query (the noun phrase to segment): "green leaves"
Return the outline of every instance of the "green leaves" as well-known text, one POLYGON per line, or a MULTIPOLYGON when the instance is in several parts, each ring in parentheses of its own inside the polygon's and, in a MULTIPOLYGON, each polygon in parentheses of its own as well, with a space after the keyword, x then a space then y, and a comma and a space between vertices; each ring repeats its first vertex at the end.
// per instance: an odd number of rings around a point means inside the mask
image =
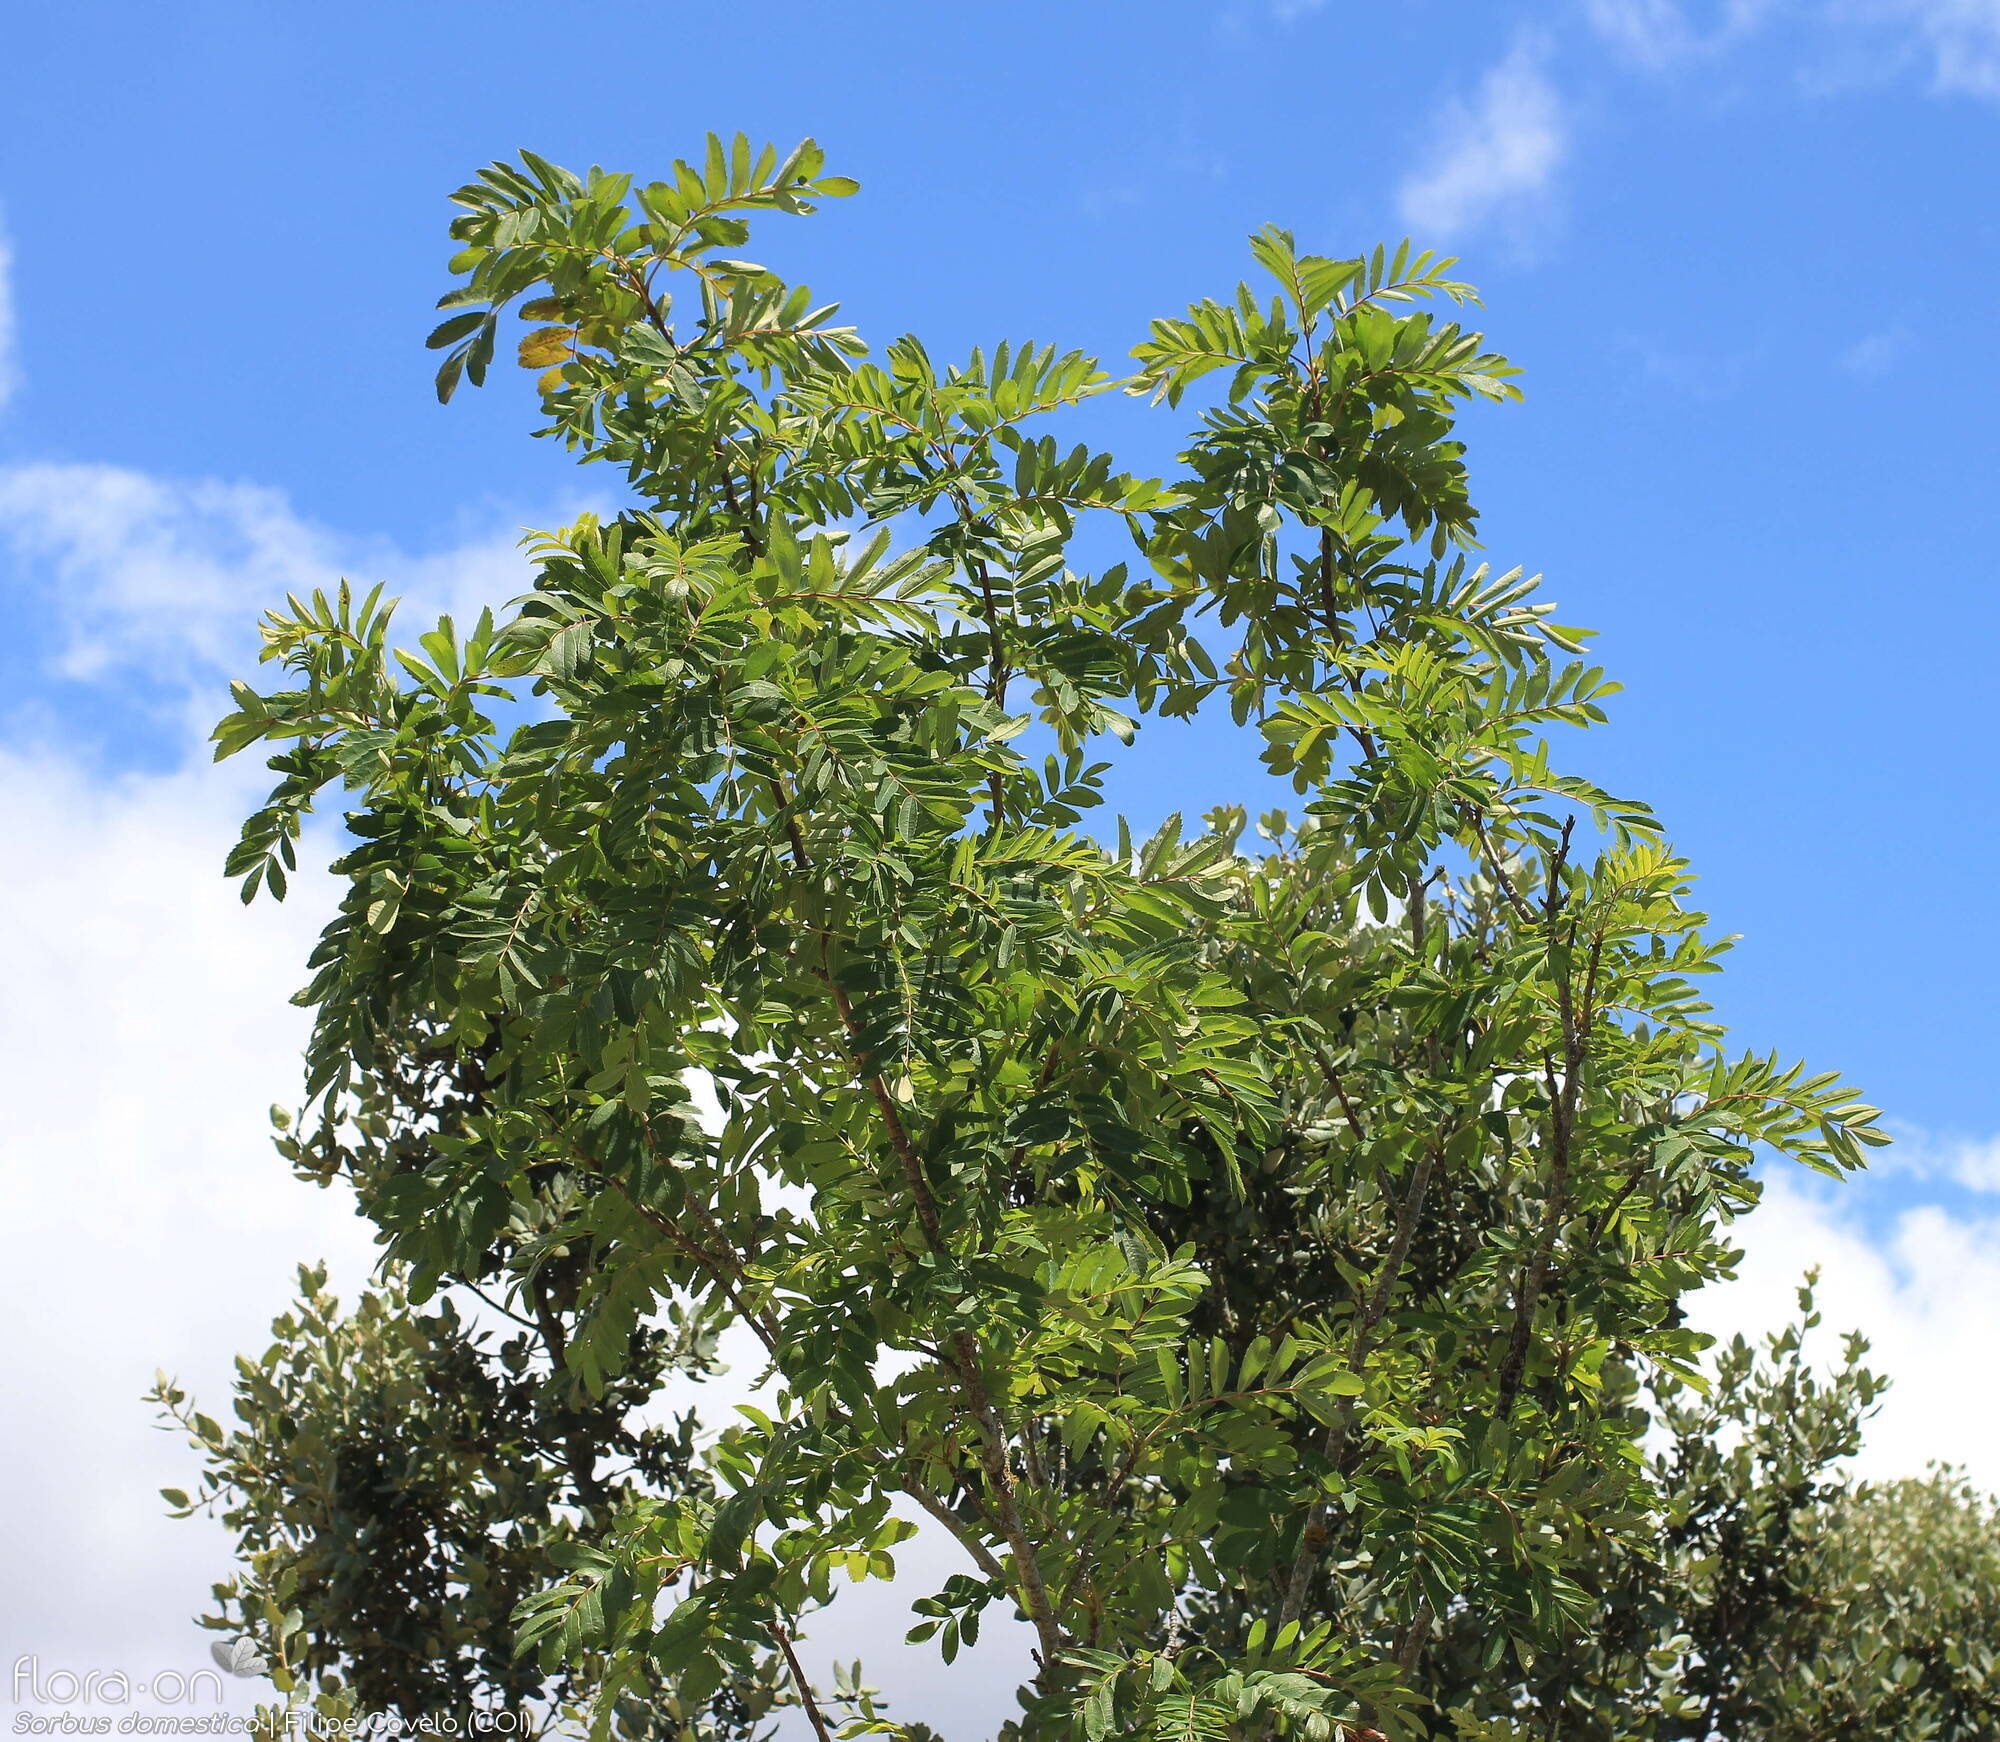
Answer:
MULTIPOLYGON (((1504 1717, 1595 1636, 1611 1586, 1657 1537, 1662 1477, 1644 1467, 1639 1388, 1697 1371, 1679 1297, 1725 1272, 1760 1144, 1833 1171, 1857 1164, 1877 1115, 1829 1076, 1727 1056, 1694 983, 1718 961, 1657 818, 1564 769, 1557 752, 1617 691, 1523 575, 1469 564, 1475 516, 1453 418, 1463 400, 1512 398, 1512 367, 1417 304, 1472 296, 1432 255, 1303 256, 1281 230, 1251 242, 1273 283, 1153 324, 1128 388, 1170 408, 1218 376, 1173 483, 1139 477, 1043 424, 1117 384, 1083 352, 1006 342, 947 364, 909 337, 875 356, 808 293, 742 256, 752 219, 853 191, 819 156, 715 140, 654 183, 520 155, 461 188, 438 389, 483 379, 511 307, 548 426, 584 460, 619 464, 644 506, 529 538, 533 590, 463 633, 449 619, 395 647, 377 595, 295 598, 264 623, 285 688, 237 686, 217 754, 271 741, 279 782, 228 862, 246 892, 284 892, 306 813, 336 781, 348 796, 343 898, 312 959, 309 1105, 280 1143, 304 1175, 351 1182, 409 1300, 467 1298, 511 1328, 494 1347, 447 1318, 399 1320, 403 1296, 342 1322, 318 1301, 243 1384, 254 1444, 193 1423, 266 1587, 309 1592, 297 1665, 378 1664, 367 1619, 390 1546, 335 1569, 328 1471, 388 1459, 407 1502, 431 1586, 406 1670, 466 1697, 474 1622, 483 1677, 605 1736, 747 1735, 776 1703, 813 1704, 788 1646, 842 1587, 895 1573, 892 1546, 922 1519, 963 1563, 915 1606, 914 1638, 954 1656, 998 1603, 1026 1618, 1038 1653, 1014 1737, 1402 1737, 1504 1717), (1190 718, 1221 700, 1305 802, 1246 849, 1243 812, 1219 802, 1204 831, 1081 830, 1152 714, 1190 718), (719 1432, 659 1426, 658 1391, 728 1324, 761 1348, 770 1394, 719 1432), (1139 571, 1071 567, 1093 516, 1133 539, 1139 571), (512 1606, 519 1642, 492 1657, 493 1617, 512 1606)), ((860 1734, 896 1730, 854 1672, 832 1696, 860 1734)))
POLYGON ((438 324, 427 343, 448 352, 435 378, 439 400, 448 402, 463 379, 482 386, 494 352, 499 313, 540 287, 550 292, 526 305, 530 318, 573 317, 523 340, 519 357, 526 368, 560 367, 579 345, 609 350, 615 375, 621 326, 641 315, 666 347, 635 358, 668 367, 680 356, 664 323, 671 296, 655 282, 663 271, 694 273, 704 305, 704 330, 726 342, 764 339, 760 354, 771 360, 791 353, 775 343, 781 335, 808 355, 838 358, 851 343, 844 330, 824 326, 830 309, 811 310, 804 290, 787 294, 761 266, 717 256, 715 250, 740 246, 748 232, 742 213, 810 213, 818 199, 844 197, 858 190, 852 179, 820 175, 824 154, 809 140, 781 160, 774 147, 710 136, 700 164, 677 162, 669 178, 632 191, 631 178, 594 169, 584 178, 525 151, 515 164, 494 163, 452 197, 465 213, 451 228, 462 246, 451 266, 469 281, 441 300, 440 307, 466 309, 438 324))
POLYGON ((1379 1737, 1408 1738, 1418 1735, 1398 1708, 1405 1703, 1390 1674, 1366 1662, 1323 1624, 1303 1634, 1293 1622, 1268 1639, 1265 1623, 1257 1622, 1244 1644, 1242 1661, 1224 1671, 1211 1649, 1139 1654, 1129 1659, 1105 1652, 1078 1648, 1068 1655, 1083 1677, 1073 1734, 1092 1742, 1115 1735, 1148 1737, 1157 1742, 1218 1742, 1270 1727, 1319 1742, 1348 1735, 1364 1735, 1362 1712, 1367 1711, 1379 1737))

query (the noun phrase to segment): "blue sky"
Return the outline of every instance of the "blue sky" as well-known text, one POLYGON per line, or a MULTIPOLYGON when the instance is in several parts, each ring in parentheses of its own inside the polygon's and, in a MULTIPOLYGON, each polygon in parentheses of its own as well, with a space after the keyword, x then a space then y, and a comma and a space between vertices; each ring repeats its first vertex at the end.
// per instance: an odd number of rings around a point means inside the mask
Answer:
MULTIPOLYGON (((1404 0, 1197 0, 1079 5, 389 5, 73 0, 10 20, 10 99, 0 117, 0 615, 0 795, 16 825, 0 859, 17 917, 0 1020, 14 1082, 3 1164, 73 1183, 25 1201, 58 1251, 76 1180, 165 1235, 104 1235, 109 1294, 48 1344, 49 1372, 83 1363, 76 1430, 115 1446, 155 1360, 214 1373, 277 1306, 290 1260, 332 1245, 363 1263, 354 1232, 285 1183, 256 1131, 263 1105, 286 1094, 296 1030, 269 1013, 297 976, 315 885, 283 914, 235 914, 211 881, 247 777, 205 770, 197 741, 265 599, 339 572, 459 604, 513 590, 512 536, 611 491, 526 434, 533 411, 517 379, 437 408, 421 343, 443 277, 445 194, 485 160, 525 145, 562 161, 656 172, 710 129, 819 140, 865 191, 808 223, 767 227, 755 253, 834 298, 878 340, 912 328, 943 353, 1012 335, 1123 353, 1152 317, 1235 282, 1248 229, 1272 220, 1336 254, 1404 235, 1456 252, 1487 295, 1481 325, 1526 371, 1526 402, 1469 420, 1489 556, 1538 570, 1629 691, 1580 755, 1601 780, 1654 801, 1698 866, 1718 926, 1746 936, 1718 1002, 1743 1039, 1845 1069, 1910 1137, 1866 1183, 1832 1196, 1785 1181, 1750 1230, 1746 1282, 1715 1321, 1767 1317, 1800 1263, 1823 1259, 1838 1313, 1869 1325, 1904 1385, 1882 1426, 1890 1464, 1936 1449, 1979 1459, 2000 1419, 1968 1413, 1951 1371, 2000 1332, 2000 1099, 1994 907, 1974 897, 1997 844, 1989 716, 1998 516, 1988 425, 2000 364, 1986 331, 2000 265, 2000 0, 1404 0), (137 1311, 158 1326, 158 1351, 120 1338, 137 1311)), ((128 1641, 149 1633, 193 1552, 155 1543, 150 1475, 107 1515, 36 1525, 30 1549, 141 1543, 128 1641)), ((1124 799, 1141 816, 1238 797, 1250 760, 1218 733, 1195 733, 1127 778, 1124 799)), ((1169 466, 1174 421, 1106 401, 1087 428, 1147 469, 1169 466)), ((30 1306, 67 1282, 34 1267, 11 1284, 30 1306)), ((81 1468, 52 1454, 28 1473, 60 1487, 81 1468)))

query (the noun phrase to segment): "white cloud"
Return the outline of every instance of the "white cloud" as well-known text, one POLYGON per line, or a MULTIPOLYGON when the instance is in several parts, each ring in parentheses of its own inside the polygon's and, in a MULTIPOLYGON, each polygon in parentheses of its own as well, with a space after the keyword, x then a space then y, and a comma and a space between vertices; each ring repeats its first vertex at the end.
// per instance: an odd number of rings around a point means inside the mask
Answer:
POLYGON ((1485 75, 1471 104, 1454 101, 1441 114, 1435 146, 1425 166, 1404 181, 1397 194, 1402 218, 1420 234, 1446 237, 1498 219, 1519 225, 1543 209, 1552 183, 1567 153, 1567 132, 1561 97, 1545 73, 1545 52, 1539 44, 1525 39, 1485 75))
POLYGON ((1628 360, 1638 374, 1651 385, 1675 396, 1698 402, 1715 402, 1734 396, 1763 361, 1758 347, 1738 348, 1662 341, 1650 336, 1627 334, 1614 339, 1613 350, 1628 360))
POLYGON ((1612 45, 1636 60, 1657 64, 1673 58, 1680 53, 1688 32, 1687 22, 1675 0, 1586 0, 1586 14, 1593 28, 1612 45))
POLYGON ((1842 370, 1863 380, 1877 380, 1887 375, 1909 350, 1914 342, 1907 328, 1897 325, 1865 336, 1841 352, 1836 361, 1842 370))
POLYGON ((1989 1194, 2000 1193, 2000 1137, 1948 1140, 1939 1146, 1938 1159, 1945 1176, 1969 1190, 1989 1194))
MULTIPOLYGON (((1692 1303, 1698 1328, 1721 1335, 1770 1331, 1796 1318, 1795 1288, 1809 1266, 1822 1268, 1818 1296, 1827 1334, 1822 1354, 1833 1355, 1838 1335, 1859 1328, 1873 1343, 1868 1363, 1893 1381, 1857 1465, 1864 1474, 1879 1477, 1920 1474, 1932 1459, 1960 1464, 1985 1487, 2000 1490, 2000 1389, 1981 1381, 2000 1336, 2000 1217, 1959 1218, 1932 1204, 1909 1209, 1896 1218, 1886 1236, 1866 1226, 1841 1189, 1780 1172, 1768 1182, 1764 1204, 1735 1231, 1747 1254, 1737 1281, 1706 1290, 1692 1303)), ((2000 1165, 2000 1142, 1984 1146, 1985 1164, 2000 1165)))
POLYGON ((298 516, 281 492, 245 483, 170 480, 108 465, 21 465, 0 471, 0 545, 13 554, 16 595, 49 618, 60 637, 56 674, 85 683, 136 670, 209 706, 218 674, 241 675, 255 660, 257 616, 292 592, 334 587, 345 574, 363 590, 379 581, 407 601, 399 625, 411 639, 441 609, 463 613, 518 592, 527 575, 513 528, 502 528, 440 553, 414 556, 378 540, 347 540, 298 516))
MULTIPOLYGON (((240 818, 270 779, 254 756, 214 767, 202 739, 227 673, 250 668, 256 610, 290 587, 330 584, 341 570, 339 540, 299 519, 275 492, 205 482, 182 485, 105 467, 0 469, 0 558, 17 645, 52 640, 61 680, 42 702, 40 743, 28 743, 18 716, 0 749, 0 883, 8 905, 0 945, 0 1160, 8 1185, 8 1261, 0 1267, 0 1318, 14 1329, 9 1384, 22 1405, 0 1449, 12 1565, 34 1571, 0 1590, 0 1638, 52 1670, 190 1671, 205 1663, 205 1640, 189 1622, 228 1563, 220 1527, 168 1519, 158 1488, 191 1485, 192 1453, 155 1428, 141 1397, 157 1367, 179 1374, 214 1413, 227 1406, 232 1356, 262 1347, 300 1261, 329 1257, 350 1290, 372 1268, 373 1244, 345 1198, 297 1183, 269 1145, 268 1105, 295 1099, 307 1015, 287 1003, 333 895, 326 875, 303 866, 288 904, 243 908, 219 870, 240 818), (142 668, 166 698, 147 773, 111 773, 76 749, 142 668)), ((356 578, 384 574, 437 604, 509 597, 526 573, 508 531, 432 557, 362 551, 356 578)))
POLYGON ((1901 14, 1929 50, 1935 87, 1940 90, 2000 99, 2000 0, 1892 0, 1883 10, 1901 14))
POLYGON ((1833 91, 1876 82, 1919 62, 1926 63, 1935 90, 2000 100, 2000 0, 1714 0, 1705 7, 1682 0, 1583 0, 1584 14, 1595 33, 1623 58, 1657 69, 1704 57, 1735 45, 1766 23, 1788 15, 1823 52, 1832 51, 1833 65, 1816 67, 1805 76, 1808 90, 1833 91))
POLYGON ((227 1563, 218 1527, 168 1521, 157 1488, 189 1485, 191 1454, 153 1429, 140 1397, 158 1366, 192 1378, 213 1407, 226 1402, 229 1357, 259 1346, 300 1260, 331 1256, 350 1279, 367 1270, 367 1240, 341 1200, 294 1182, 270 1148, 265 1108, 295 1095, 304 1013, 289 1008, 326 883, 306 876, 291 906, 244 911, 218 873, 247 782, 204 772, 102 782, 62 758, 0 752, 0 886, 7 890, 8 922, 0 939, 0 1160, 8 1180, 8 1262, 0 1268, 0 1317, 14 1328, 9 1384, 23 1405, 1 1451, 14 1565, 36 1569, 0 1591, 0 1637, 70 1668, 192 1669, 205 1648, 186 1620, 227 1563))
POLYGON ((1772 0, 1723 0, 1711 9, 1713 16, 1702 22, 1692 17, 1682 0, 1585 0, 1585 13, 1594 30, 1623 56, 1655 68, 1718 50, 1750 32, 1773 10, 1772 0))
POLYGON ((2000 1194, 2000 1136, 1982 1137, 1932 1132, 1902 1124, 1892 1125, 1895 1141, 1875 1163, 1875 1172, 1903 1176, 1924 1182, 1944 1181, 1968 1191, 1986 1194, 2000 1194))

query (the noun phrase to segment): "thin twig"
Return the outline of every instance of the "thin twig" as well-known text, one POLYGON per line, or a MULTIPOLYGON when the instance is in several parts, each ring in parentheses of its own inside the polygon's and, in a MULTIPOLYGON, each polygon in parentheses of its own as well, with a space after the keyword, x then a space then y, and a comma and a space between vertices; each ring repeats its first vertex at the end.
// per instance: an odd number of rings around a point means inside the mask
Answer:
POLYGON ((819 1742, 833 1742, 831 1729, 819 1707, 810 1684, 796 1654, 789 1631, 782 1622, 774 1620, 769 1625, 769 1630, 785 1658, 799 1693, 802 1704, 819 1742))

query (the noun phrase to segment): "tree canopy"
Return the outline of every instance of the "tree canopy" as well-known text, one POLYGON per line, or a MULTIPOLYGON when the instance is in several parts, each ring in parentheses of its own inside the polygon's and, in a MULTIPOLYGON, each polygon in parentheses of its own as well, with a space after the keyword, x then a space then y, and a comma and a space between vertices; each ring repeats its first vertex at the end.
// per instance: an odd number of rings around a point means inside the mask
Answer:
POLYGON ((1839 1176, 1882 1137, 1838 1077, 1730 1050, 1698 988, 1721 958, 1658 819, 1558 759, 1616 689, 1526 576, 1479 563, 1459 411, 1515 397, 1514 369, 1454 315, 1475 298, 1446 260, 1405 247, 1326 259, 1273 227, 1250 239, 1256 280, 1151 324, 1123 378, 1056 346, 1010 341, 947 363, 907 336, 876 352, 807 291, 740 257, 753 221, 853 193, 810 142, 785 156, 737 138, 649 183, 520 155, 460 189, 438 393, 485 381, 511 310, 550 438, 623 474, 634 506, 533 538, 534 588, 508 607, 395 644, 380 591, 291 598, 262 625, 275 687, 238 684, 217 755, 267 744, 279 782, 229 862, 245 893, 284 896, 308 812, 340 794, 346 891, 312 958, 307 1098, 280 1145, 305 1177, 351 1185, 385 1246, 384 1286, 343 1317, 315 1275, 266 1356, 244 1364, 232 1431, 160 1393, 208 1452, 202 1491, 244 1538, 215 1625, 257 1640, 287 1697, 337 1711, 505 1708, 605 1736, 735 1736, 796 1705, 816 1732, 925 1734, 937 1715, 804 1675, 794 1642, 847 1582, 893 1576, 895 1546, 922 1528, 952 1541, 963 1568, 914 1602, 914 1633, 951 1657, 996 1607, 1033 1628, 1036 1658, 1010 1736, 1694 1738, 1769 1690, 1723 1661, 1751 1614, 1795 1613, 1778 1587, 1713 1584, 1796 1558, 1769 1495, 1811 1516, 1813 1565, 1848 1564, 1900 1515, 1973 1504, 1946 1483, 1852 1498, 1825 1478, 1874 1393, 1859 1372, 1756 1405, 1747 1464, 1722 1430, 1762 1366, 1744 1350, 1707 1378, 1683 1296, 1727 1272, 1760 1152, 1839 1176), (1087 827, 1117 758, 1147 754, 1146 721, 1198 717, 1256 737, 1296 810, 1087 827), (1177 478, 1150 480, 1044 430, 1091 396, 1122 390, 1185 422, 1177 478), (755 1336, 778 1390, 729 1425, 649 1415, 669 1377, 705 1372, 722 1326, 755 1336), (1084 569, 1111 532, 1132 556, 1084 569))

